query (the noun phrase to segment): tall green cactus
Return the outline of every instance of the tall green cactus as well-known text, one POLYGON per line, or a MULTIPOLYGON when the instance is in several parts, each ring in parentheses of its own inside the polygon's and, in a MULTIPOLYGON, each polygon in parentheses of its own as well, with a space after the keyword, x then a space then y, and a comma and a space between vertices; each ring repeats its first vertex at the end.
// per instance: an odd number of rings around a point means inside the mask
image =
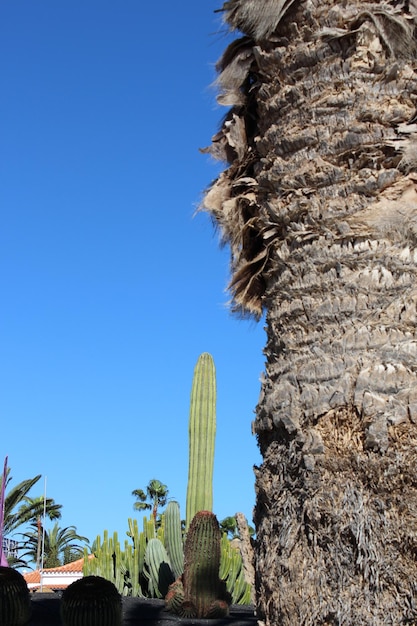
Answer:
POLYGON ((191 395, 189 421, 189 465, 186 508, 186 527, 187 531, 195 514, 199 511, 206 510, 211 511, 213 507, 213 482, 214 450, 216 427, 216 385, 215 368, 212 356, 208 353, 202 353, 199 357, 195 367, 191 395))
POLYGON ((218 618, 227 615, 230 596, 227 591, 225 583, 219 578, 221 532, 216 517, 210 511, 199 511, 192 520, 186 537, 183 575, 171 585, 166 598, 167 609, 183 617, 190 618, 218 618))
POLYGON ((175 579, 179 577, 183 573, 184 565, 184 557, 180 510, 179 504, 175 501, 170 501, 163 515, 165 524, 164 525, 165 531, 164 542, 172 567, 173 574, 175 579))
POLYGON ((143 571, 145 550, 146 550, 146 538, 143 532, 139 533, 137 520, 132 520, 130 517, 128 520, 129 530, 126 534, 132 539, 132 545, 126 538, 125 543, 125 548, 124 550, 127 570, 126 574, 127 584, 130 589, 129 595, 136 597, 143 595, 140 583, 140 578, 143 571))

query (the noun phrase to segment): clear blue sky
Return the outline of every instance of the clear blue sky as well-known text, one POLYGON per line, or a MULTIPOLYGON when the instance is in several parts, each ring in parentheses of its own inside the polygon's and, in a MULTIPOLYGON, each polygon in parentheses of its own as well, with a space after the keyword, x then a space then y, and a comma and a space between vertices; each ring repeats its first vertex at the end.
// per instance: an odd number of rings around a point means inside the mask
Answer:
MULTIPOLYGON (((200 352, 211 352, 216 365, 218 390, 214 494, 214 511, 220 519, 241 510, 251 519, 255 497, 253 466, 261 461, 251 427, 260 388, 265 336, 263 324, 235 319, 227 310, 228 249, 222 250, 208 215, 193 216, 205 189, 223 167, 197 150, 209 144, 226 110, 216 104, 215 65, 230 38, 215 11, 222 1, 145 2, 135 0, 4 0, 0 3, 0 346, 0 463, 7 453, 14 483, 39 473, 47 477, 47 495, 63 505, 62 526, 75 525, 79 533, 93 539, 105 529, 125 534, 129 516, 134 516, 132 490, 145 487, 153 477, 165 483, 185 514, 188 461, 188 411, 193 369, 200 352)), ((42 495, 43 480, 31 495, 42 495)))

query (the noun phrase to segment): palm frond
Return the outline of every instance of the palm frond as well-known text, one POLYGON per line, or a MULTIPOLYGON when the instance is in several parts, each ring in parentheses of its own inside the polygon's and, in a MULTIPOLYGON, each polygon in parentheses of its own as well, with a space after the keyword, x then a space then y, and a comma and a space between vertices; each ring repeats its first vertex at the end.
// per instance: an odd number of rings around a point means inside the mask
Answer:
MULTIPOLYGON (((10 533, 16 529, 20 524, 26 522, 29 518, 24 519, 22 523, 21 520, 21 513, 13 511, 20 503, 24 502, 27 495, 32 488, 40 479, 42 475, 38 475, 33 478, 22 481, 9 491, 5 498, 4 530, 5 535, 10 533)), ((6 482, 8 483, 10 479, 6 482)))
POLYGON ((152 506, 150 504, 143 502, 135 502, 133 506, 135 510, 141 511, 142 510, 148 510, 152 509, 152 506))

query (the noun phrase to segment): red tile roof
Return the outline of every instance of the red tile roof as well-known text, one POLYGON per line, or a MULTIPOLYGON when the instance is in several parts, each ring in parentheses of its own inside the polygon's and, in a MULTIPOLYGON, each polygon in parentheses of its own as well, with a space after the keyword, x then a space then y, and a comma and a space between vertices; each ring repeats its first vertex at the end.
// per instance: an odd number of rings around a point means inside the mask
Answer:
MULTIPOLYGON (((84 558, 81 558, 73 562, 58 567, 45 569, 44 571, 53 572, 82 572, 84 563, 84 558)), ((89 555, 89 559, 94 557, 94 555, 89 555)))
MULTIPOLYGON (((73 562, 58 567, 52 568, 47 568, 43 570, 43 574, 58 574, 58 578, 60 573, 66 574, 73 573, 80 573, 82 574, 84 562, 84 558, 81 558, 73 562)), ((40 585, 40 570, 36 570, 31 572, 24 574, 24 579, 28 585, 30 584, 32 588, 35 586, 40 585)), ((65 588, 68 586, 64 583, 62 584, 54 583, 53 586, 54 589, 65 588)), ((88 556, 88 560, 94 558, 92 554, 88 556)))
POLYGON ((27 583, 40 583, 40 572, 39 570, 35 570, 35 571, 27 573, 23 575, 26 582, 27 583))

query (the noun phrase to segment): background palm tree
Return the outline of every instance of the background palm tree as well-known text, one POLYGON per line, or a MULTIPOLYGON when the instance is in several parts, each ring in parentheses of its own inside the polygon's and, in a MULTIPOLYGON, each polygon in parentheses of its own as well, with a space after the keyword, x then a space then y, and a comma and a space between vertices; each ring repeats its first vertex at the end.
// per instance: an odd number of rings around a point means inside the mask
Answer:
MULTIPOLYGON (((49 520, 55 520, 61 518, 60 510, 63 506, 55 504, 54 500, 49 498, 44 499, 44 495, 36 498, 25 497, 25 504, 31 508, 35 507, 37 510, 35 523, 37 534, 37 552, 35 568, 40 569, 41 557, 42 529, 42 521, 44 510, 49 520)), ((33 516, 30 520, 33 521, 33 516)))
MULTIPOLYGON (((6 493, 4 507, 4 536, 10 536, 25 524, 32 522, 36 522, 38 529, 38 555, 40 548, 40 543, 41 535, 39 529, 39 524, 44 512, 44 507, 46 510, 46 514, 51 520, 61 518, 61 513, 62 505, 56 504, 54 500, 50 498, 46 498, 46 507, 43 496, 34 498, 27 496, 31 489, 37 484, 42 475, 38 475, 33 478, 22 481, 7 492, 8 487, 13 477, 8 476, 6 483, 6 493)), ((13 558, 8 560, 10 565, 16 565, 17 561, 13 558)), ((39 557, 37 560, 37 567, 39 567, 39 557)), ((2 480, 0 476, 0 487, 2 480)))
MULTIPOLYGON (((229 539, 234 539, 239 538, 239 531, 236 518, 235 516, 229 516, 218 522, 221 530, 221 531, 227 534, 229 539)), ((248 531, 251 538, 255 534, 255 530, 252 526, 248 526, 248 531)))
POLYGON ((267 327, 266 368, 254 427, 264 462, 256 471, 257 591, 259 616, 270 626, 304 624, 384 625, 416 622, 417 538, 417 369, 416 365, 417 241, 417 103, 416 1, 318 0, 228 0, 223 7, 225 20, 244 35, 229 45, 219 63, 220 102, 231 107, 209 151, 229 164, 207 193, 204 204, 217 221, 231 247, 231 289, 235 310, 260 317, 265 310, 267 327))
POLYGON ((157 518, 158 508, 163 506, 167 503, 168 490, 167 486, 156 479, 151 479, 146 488, 146 493, 140 489, 133 490, 131 494, 137 498, 137 500, 134 504, 134 510, 152 510, 152 515, 156 524, 157 518), (147 502, 148 499, 151 502, 147 502))
MULTIPOLYGON (((16 531, 22 525, 43 516, 44 508, 44 496, 32 498, 27 495, 33 487, 40 479, 42 475, 38 475, 33 478, 25 480, 21 482, 7 492, 7 488, 12 479, 9 475, 6 484, 5 509, 4 522, 4 535, 9 535, 16 531)), ((51 514, 51 519, 60 518, 62 505, 56 504, 52 498, 46 498, 46 511, 47 515, 51 514)), ((2 479, 0 477, 0 484, 2 479)))
MULTIPOLYGON (((56 522, 50 531, 45 530, 44 553, 43 568, 50 568, 57 567, 82 557, 84 552, 84 547, 89 545, 89 541, 86 537, 78 535, 75 526, 60 528, 56 522)), ((32 523, 32 531, 23 534, 24 542, 23 548, 25 551, 21 558, 25 559, 29 558, 29 562, 36 562, 38 549, 38 530, 37 523, 32 523)), ((43 529, 41 526, 41 532, 43 535, 43 529)))

